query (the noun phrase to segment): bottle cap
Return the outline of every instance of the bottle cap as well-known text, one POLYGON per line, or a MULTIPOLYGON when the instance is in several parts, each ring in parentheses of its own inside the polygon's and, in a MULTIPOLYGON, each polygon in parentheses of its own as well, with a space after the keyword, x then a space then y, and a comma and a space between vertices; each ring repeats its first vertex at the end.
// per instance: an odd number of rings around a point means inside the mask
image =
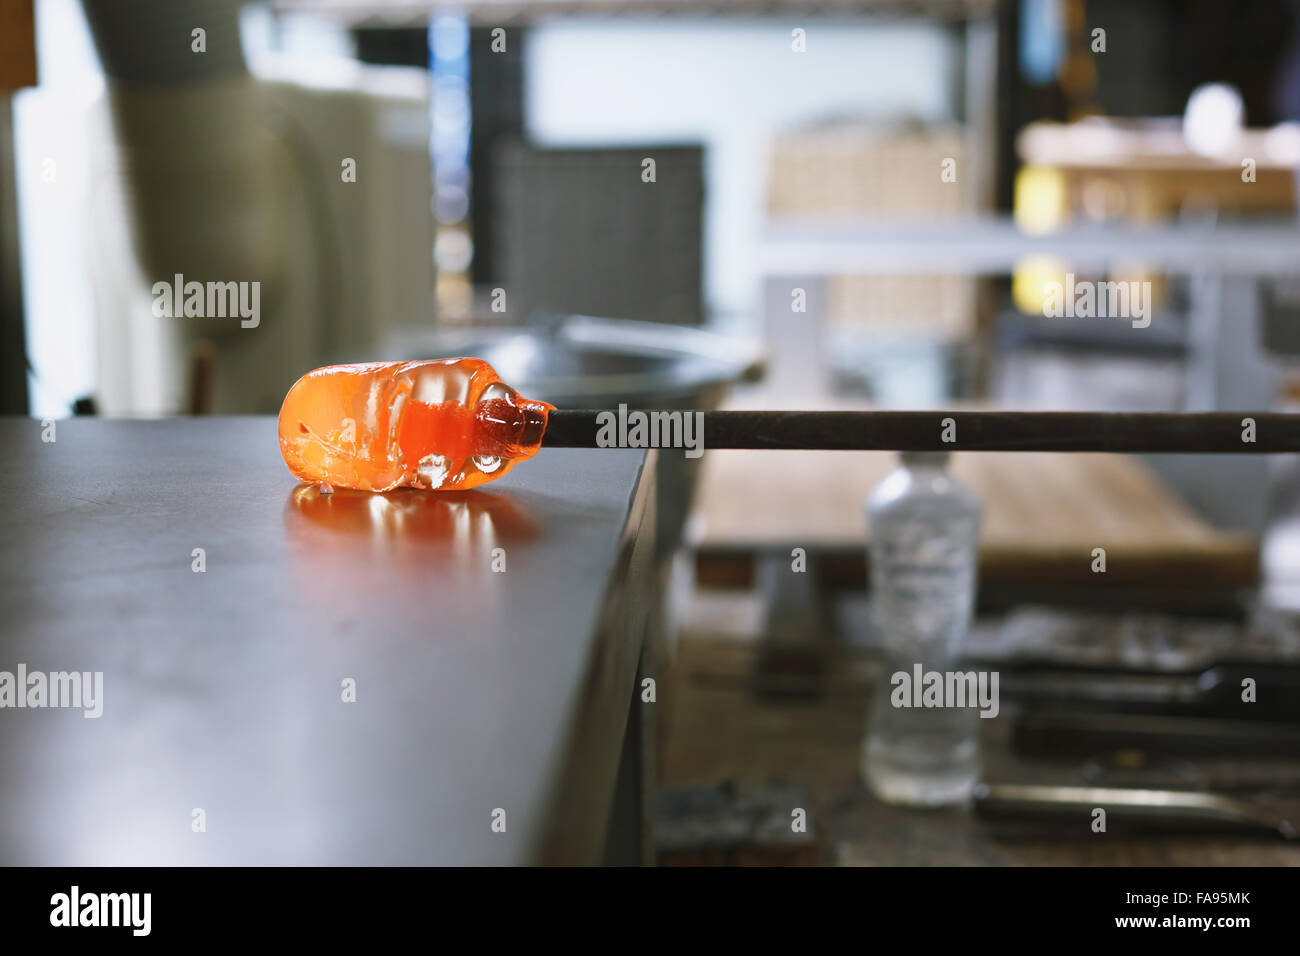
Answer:
POLYGON ((906 466, 941 468, 946 466, 950 457, 950 453, 946 451, 902 451, 900 455, 902 464, 906 466))

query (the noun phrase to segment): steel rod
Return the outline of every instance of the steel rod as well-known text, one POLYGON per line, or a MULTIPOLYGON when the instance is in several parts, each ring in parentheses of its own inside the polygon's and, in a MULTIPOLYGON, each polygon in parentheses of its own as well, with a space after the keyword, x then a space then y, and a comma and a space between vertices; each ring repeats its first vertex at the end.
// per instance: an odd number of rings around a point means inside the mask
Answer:
POLYGON ((691 442, 700 448, 938 451, 1032 451, 1156 453, 1267 453, 1300 452, 1300 415, 1268 412, 1158 413, 980 411, 638 411, 556 409, 550 415, 542 446, 576 448, 615 447, 688 447, 691 442))

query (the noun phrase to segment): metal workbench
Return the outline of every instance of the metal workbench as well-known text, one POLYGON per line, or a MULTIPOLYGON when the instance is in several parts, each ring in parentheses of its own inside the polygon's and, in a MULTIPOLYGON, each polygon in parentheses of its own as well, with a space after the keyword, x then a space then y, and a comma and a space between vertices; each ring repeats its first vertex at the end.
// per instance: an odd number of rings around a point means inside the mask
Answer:
POLYGON ((103 671, 103 716, 87 720, 79 709, 0 709, 0 864, 352 864, 591 862, 637 854, 626 832, 641 817, 635 806, 641 721, 633 692, 645 635, 653 616, 653 473, 640 450, 548 450, 476 493, 320 494, 293 481, 280 459, 273 417, 126 421, 60 420, 51 443, 38 420, 0 418, 0 671, 103 671), (612 814, 622 821, 621 849, 605 841, 612 814), (355 702, 345 702, 347 679, 355 681, 355 702))

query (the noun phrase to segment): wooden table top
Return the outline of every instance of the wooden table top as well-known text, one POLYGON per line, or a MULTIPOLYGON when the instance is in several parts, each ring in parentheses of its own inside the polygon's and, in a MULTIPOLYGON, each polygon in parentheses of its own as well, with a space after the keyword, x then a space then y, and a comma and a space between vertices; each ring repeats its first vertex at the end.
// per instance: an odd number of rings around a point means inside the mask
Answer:
MULTIPOLYGON (((1177 581, 1189 586, 1199 582, 1225 588, 1250 586, 1258 582, 1258 543, 1251 535, 1217 530, 1203 521, 1136 457, 1095 453, 956 453, 951 458, 950 471, 979 494, 985 507, 980 542, 981 574, 986 581, 1006 578, 1061 584, 1155 585, 1177 581), (1105 548, 1108 578, 1092 573, 1093 549, 1105 548)), ((713 450, 706 454, 688 539, 703 558, 796 548, 855 556, 863 555, 870 535, 863 506, 868 493, 897 465, 897 455, 885 452, 713 450)))

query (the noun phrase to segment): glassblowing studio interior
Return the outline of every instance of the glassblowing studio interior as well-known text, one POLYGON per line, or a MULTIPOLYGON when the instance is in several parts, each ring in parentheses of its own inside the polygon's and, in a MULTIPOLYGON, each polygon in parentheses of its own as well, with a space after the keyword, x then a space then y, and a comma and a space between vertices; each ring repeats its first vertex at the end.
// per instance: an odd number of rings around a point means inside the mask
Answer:
POLYGON ((331 888, 225 867, 393 867, 345 887, 361 931, 415 883, 399 868, 423 865, 854 865, 880 875, 868 892, 907 921, 941 895, 956 933, 1004 907, 1003 936, 1161 927, 1217 932, 1272 921, 1260 876, 1222 867, 1300 864, 1300 414, 1300 216, 1300 10, 1269 0, 1187 5, 1171 0, 788 0, 469 3, 305 0, 0 0, 0 627, 0 864, 29 867, 5 922, 91 938, 208 927, 285 924, 331 888))

